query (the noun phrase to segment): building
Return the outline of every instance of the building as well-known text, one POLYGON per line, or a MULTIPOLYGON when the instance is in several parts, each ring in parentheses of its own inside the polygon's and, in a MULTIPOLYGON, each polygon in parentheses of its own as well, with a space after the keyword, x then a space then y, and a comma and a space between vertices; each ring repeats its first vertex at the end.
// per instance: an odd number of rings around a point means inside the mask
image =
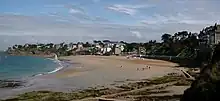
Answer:
POLYGON ((208 37, 207 35, 208 40, 208 44, 210 45, 214 45, 219 43, 220 41, 220 25, 215 25, 213 28, 213 26, 206 28, 206 31, 204 32, 208 33, 208 37))
POLYGON ((57 49, 58 49, 62 46, 60 44, 56 44, 53 46, 57 49))
POLYGON ((200 40, 200 45, 203 46, 208 46, 206 45, 211 46, 217 44, 220 42, 220 25, 215 24, 214 26, 210 26, 203 29, 200 33, 198 37, 200 40))
POLYGON ((72 47, 72 49, 77 49, 77 44, 73 44, 72 47))
POLYGON ((215 44, 218 44, 220 41, 220 25, 217 25, 216 29, 217 28, 215 31, 215 44))
POLYGON ((121 55, 121 51, 122 52, 120 48, 115 48, 115 55, 121 55))
POLYGON ((77 46, 78 50, 83 50, 83 43, 78 43, 77 46))

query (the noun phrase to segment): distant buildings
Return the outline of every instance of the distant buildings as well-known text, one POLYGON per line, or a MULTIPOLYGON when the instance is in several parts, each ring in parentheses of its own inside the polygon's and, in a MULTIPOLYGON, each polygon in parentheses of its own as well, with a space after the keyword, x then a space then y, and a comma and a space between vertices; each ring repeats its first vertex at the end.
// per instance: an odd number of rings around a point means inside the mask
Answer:
POLYGON ((220 41, 220 25, 217 25, 215 32, 214 41, 215 44, 218 44, 220 41))
POLYGON ((55 49, 58 49, 62 46, 60 44, 56 44, 54 45, 55 49))
POLYGON ((213 26, 207 27, 200 32, 201 33, 203 33, 198 37, 201 39, 200 42, 201 40, 200 44, 209 45, 211 46, 219 43, 220 41, 220 25, 217 25, 213 26))
POLYGON ((20 45, 15 45, 8 50, 16 50, 16 48, 19 52, 20 50, 28 52, 32 52, 34 51, 35 53, 39 52, 39 54, 46 54, 55 53, 59 55, 121 55, 122 53, 125 49, 125 44, 123 43, 118 42, 114 41, 105 40, 103 41, 99 41, 92 43, 87 42, 85 43, 80 42, 76 43, 71 43, 67 44, 63 42, 64 43, 56 44, 51 43, 45 44, 39 44, 41 43, 33 44, 25 44, 24 46, 20 45))
POLYGON ((209 37, 208 42, 209 45, 214 45, 219 43, 220 41, 220 25, 217 25, 213 27, 214 28, 209 29, 208 33, 209 33, 208 39, 209 37))

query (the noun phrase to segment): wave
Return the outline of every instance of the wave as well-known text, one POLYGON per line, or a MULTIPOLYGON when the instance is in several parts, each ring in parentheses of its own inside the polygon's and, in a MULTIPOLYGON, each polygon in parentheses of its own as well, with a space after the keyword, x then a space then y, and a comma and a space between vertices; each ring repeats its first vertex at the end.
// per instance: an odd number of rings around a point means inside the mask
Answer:
POLYGON ((59 65, 58 67, 51 71, 46 73, 41 73, 33 76, 42 76, 43 75, 55 73, 59 71, 65 67, 63 66, 61 61, 59 60, 54 59, 50 58, 46 58, 50 60, 51 60, 59 65))
POLYGON ((50 59, 52 60, 56 63, 60 64, 59 65, 59 67, 58 67, 54 70, 47 73, 49 74, 57 72, 62 69, 64 68, 64 67, 61 62, 60 60, 54 59, 50 59))

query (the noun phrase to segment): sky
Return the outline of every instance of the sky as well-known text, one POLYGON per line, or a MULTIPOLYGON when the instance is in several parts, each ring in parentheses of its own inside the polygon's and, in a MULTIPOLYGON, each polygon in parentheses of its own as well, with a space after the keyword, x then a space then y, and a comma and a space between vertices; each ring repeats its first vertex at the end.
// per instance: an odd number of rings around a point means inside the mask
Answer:
POLYGON ((168 33, 172 34, 176 32, 185 30, 193 32, 199 32, 203 28, 219 22, 220 16, 218 5, 220 2, 219 0, 0 0, 0 49, 4 49, 14 44, 37 43, 47 43, 51 42, 55 43, 66 42, 82 42, 96 40, 102 40, 107 39, 117 41, 123 40, 130 42, 146 42, 150 40, 161 40, 161 34, 168 33))

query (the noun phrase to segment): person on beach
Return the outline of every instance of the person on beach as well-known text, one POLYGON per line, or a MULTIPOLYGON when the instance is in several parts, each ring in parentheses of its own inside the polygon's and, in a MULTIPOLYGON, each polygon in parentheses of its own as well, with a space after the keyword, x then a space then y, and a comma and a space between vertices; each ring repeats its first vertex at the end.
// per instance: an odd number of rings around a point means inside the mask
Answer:
POLYGON ((148 68, 150 67, 146 65, 147 70, 148 68))

